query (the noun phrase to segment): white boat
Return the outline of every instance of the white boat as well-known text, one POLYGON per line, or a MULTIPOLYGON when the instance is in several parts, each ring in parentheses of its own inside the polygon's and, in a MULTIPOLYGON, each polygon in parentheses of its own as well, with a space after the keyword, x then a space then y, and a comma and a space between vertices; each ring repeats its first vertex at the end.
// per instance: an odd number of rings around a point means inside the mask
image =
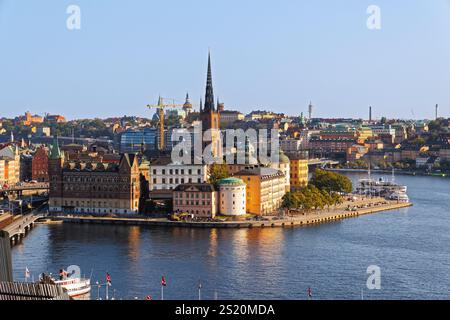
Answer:
POLYGON ((409 198, 406 193, 398 192, 393 192, 389 197, 390 200, 396 200, 400 202, 409 202, 409 198))
POLYGON ((41 278, 41 282, 46 283, 50 283, 55 284, 60 286, 67 291, 69 297, 74 298, 78 298, 86 296, 90 293, 91 289, 90 279, 87 279, 74 276, 72 277, 66 273, 62 274, 58 280, 49 275, 43 274, 41 278))
POLYGON ((392 175, 392 181, 385 180, 381 178, 377 180, 371 178, 370 171, 369 167, 369 177, 366 179, 360 179, 358 187, 356 188, 356 192, 359 194, 384 197, 390 200, 395 200, 405 202, 409 202, 409 198, 407 195, 407 186, 397 184, 395 181, 394 169, 392 175))
POLYGON ((54 280, 54 284, 61 285, 62 288, 67 290, 68 295, 72 298, 74 298, 86 295, 90 292, 91 288, 90 281, 90 279, 86 279, 80 278, 74 277, 76 278, 69 278, 62 280, 54 280))

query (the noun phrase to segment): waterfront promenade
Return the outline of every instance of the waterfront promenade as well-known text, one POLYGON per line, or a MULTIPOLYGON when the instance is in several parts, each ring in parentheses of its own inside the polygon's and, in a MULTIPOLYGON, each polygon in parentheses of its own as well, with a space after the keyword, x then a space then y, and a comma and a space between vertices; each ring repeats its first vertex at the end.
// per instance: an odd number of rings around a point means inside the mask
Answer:
POLYGON ((413 205, 409 203, 385 200, 381 198, 367 199, 355 202, 345 201, 340 207, 320 210, 307 213, 300 214, 282 217, 264 217, 268 220, 222 221, 224 222, 204 222, 182 221, 170 221, 164 218, 143 218, 121 217, 105 217, 83 216, 57 216, 52 219, 62 220, 65 223, 111 224, 126 225, 142 225, 166 227, 208 228, 266 228, 279 227, 284 228, 305 226, 331 222, 343 219, 351 218, 374 213, 405 208, 413 205), (355 208, 354 211, 346 209, 349 205, 355 208))

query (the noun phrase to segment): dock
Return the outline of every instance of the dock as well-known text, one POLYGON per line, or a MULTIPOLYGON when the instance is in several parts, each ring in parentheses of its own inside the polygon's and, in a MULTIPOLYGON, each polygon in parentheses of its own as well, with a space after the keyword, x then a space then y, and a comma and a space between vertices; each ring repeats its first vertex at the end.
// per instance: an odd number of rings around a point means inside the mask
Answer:
POLYGON ((358 209, 357 211, 330 210, 329 212, 323 211, 321 213, 307 214, 303 216, 289 217, 276 220, 260 221, 253 220, 247 221, 202 222, 180 221, 168 221, 167 219, 137 218, 131 218, 96 217, 90 216, 86 217, 80 216, 58 216, 54 218, 65 222, 66 223, 95 224, 130 225, 137 226, 141 225, 159 227, 173 227, 196 228, 273 228, 286 228, 306 226, 320 224, 345 219, 358 217, 364 215, 410 207, 413 203, 406 203, 402 202, 398 203, 392 201, 385 205, 358 209))

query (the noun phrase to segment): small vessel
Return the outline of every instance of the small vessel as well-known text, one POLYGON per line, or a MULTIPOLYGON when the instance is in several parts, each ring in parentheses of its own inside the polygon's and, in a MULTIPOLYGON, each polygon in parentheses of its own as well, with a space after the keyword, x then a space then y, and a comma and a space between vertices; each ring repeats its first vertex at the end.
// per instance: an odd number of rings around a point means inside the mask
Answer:
POLYGON ((90 279, 83 278, 75 276, 72 276, 68 274, 63 270, 60 271, 60 276, 58 280, 54 278, 50 275, 43 274, 41 278, 41 283, 50 283, 60 285, 63 289, 67 290, 69 297, 74 298, 79 298, 87 295, 90 293, 91 289, 90 279))

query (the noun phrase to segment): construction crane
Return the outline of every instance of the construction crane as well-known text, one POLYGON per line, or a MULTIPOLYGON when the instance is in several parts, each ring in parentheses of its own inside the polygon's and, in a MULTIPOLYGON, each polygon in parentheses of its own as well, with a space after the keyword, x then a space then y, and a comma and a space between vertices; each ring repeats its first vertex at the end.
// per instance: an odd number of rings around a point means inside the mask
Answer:
POLYGON ((178 108, 183 107, 183 104, 175 104, 175 99, 168 99, 166 100, 171 100, 174 102, 170 104, 163 103, 165 98, 159 97, 158 104, 156 105, 147 105, 147 108, 152 109, 150 108, 155 108, 159 110, 159 131, 160 137, 159 146, 159 150, 163 151, 165 148, 165 138, 164 131, 165 113, 165 109, 170 108, 178 108))

